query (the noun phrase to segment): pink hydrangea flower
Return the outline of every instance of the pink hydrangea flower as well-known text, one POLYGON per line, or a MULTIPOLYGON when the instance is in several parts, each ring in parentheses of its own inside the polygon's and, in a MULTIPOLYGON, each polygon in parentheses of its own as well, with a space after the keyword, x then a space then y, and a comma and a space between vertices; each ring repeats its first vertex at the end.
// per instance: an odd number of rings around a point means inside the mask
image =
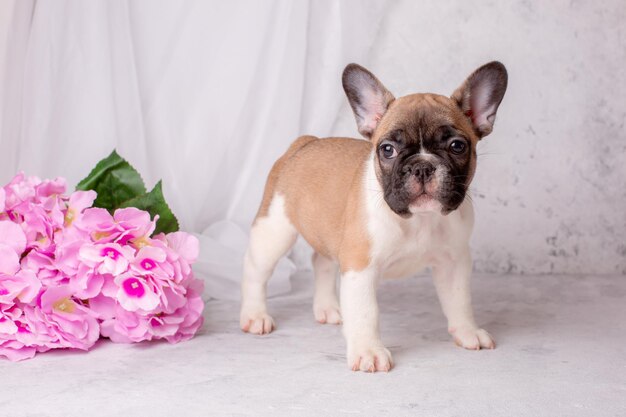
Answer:
MULTIPOLYGON (((109 318, 105 319, 101 325, 101 333, 116 343, 127 343, 145 340, 165 339, 172 344, 191 339, 203 324, 202 312, 205 305, 199 294, 192 292, 186 303, 169 314, 164 313, 146 314, 134 314, 124 309, 119 305, 108 305, 116 311, 108 313, 109 318)), ((196 281, 200 283, 198 287, 202 288, 201 281, 196 281)))
POLYGON ((8 247, 10 246, 0 244, 0 273, 11 275, 16 273, 20 269, 19 261, 19 257, 12 248, 8 247))
POLYGON ((159 297, 152 286, 142 277, 130 273, 126 273, 116 277, 114 281, 118 286, 118 291, 116 295, 116 299, 123 308, 128 311, 133 311, 142 310, 145 312, 150 312, 157 308, 159 304, 159 297))
POLYGON ((183 232, 153 236, 158 217, 151 219, 149 213, 135 208, 118 209, 112 214, 103 209, 91 207, 97 195, 92 191, 77 191, 66 197, 65 179, 44 180, 19 173, 4 187, 0 187, 0 355, 14 361, 31 358, 37 353, 58 348, 89 349, 101 335, 115 342, 127 343, 161 339, 174 343, 193 337, 203 323, 202 281, 193 277, 191 266, 198 256, 198 240, 183 232))
POLYGON ((116 243, 107 243, 105 244, 88 244, 84 245, 80 248, 78 256, 80 260, 100 274, 111 274, 116 276, 121 274, 127 270, 130 262, 133 258, 134 254, 133 248, 120 245, 116 243))
POLYGON ((42 293, 39 308, 30 310, 33 317, 46 324, 49 335, 53 336, 53 341, 48 343, 48 347, 58 347, 75 348, 87 351, 99 339, 100 328, 94 314, 86 307, 76 302, 72 296, 74 291, 68 286, 50 287, 42 293))
POLYGON ((26 235, 20 226, 10 221, 5 220, 0 222, 0 245, 12 249, 17 256, 21 255, 25 250, 27 243, 26 235))
MULTIPOLYGON (((163 317, 163 321, 171 323, 178 323, 178 330, 173 334, 165 336, 166 340, 171 343, 176 343, 191 339, 196 333, 203 323, 203 318, 202 314, 204 307, 204 303, 201 297, 204 286, 202 281, 193 279, 191 286, 188 289, 187 302, 171 314, 163 317)), ((153 326, 153 334, 158 335, 157 331, 154 326, 155 322, 152 322, 153 326)))
POLYGON ((149 331, 148 317, 140 314, 135 314, 126 310, 119 305, 115 305, 114 317, 101 322, 101 334, 106 337, 110 338, 114 343, 128 343, 152 340, 152 336, 149 331))
POLYGON ((25 177, 23 173, 18 173, 4 188, 6 196, 5 201, 5 210, 12 210, 21 203, 28 200, 34 200, 35 194, 35 184, 40 183, 39 179, 35 177, 31 177, 29 178, 25 177))
POLYGON ((126 243, 130 241, 135 244, 136 247, 144 247, 143 240, 148 239, 155 229, 158 216, 157 216, 151 221, 149 213, 132 207, 115 210, 114 221, 123 229, 123 233, 120 239, 120 243, 126 243))
POLYGON ((26 234, 29 248, 36 248, 43 251, 54 250, 50 247, 54 242, 54 232, 62 223, 63 216, 60 210, 56 210, 56 219, 41 206, 32 206, 20 213, 23 220, 21 225, 26 234))
POLYGON ((63 226, 57 234, 55 240, 57 244, 64 242, 81 241, 85 241, 89 239, 88 232, 77 227, 75 227, 75 223, 80 224, 82 218, 85 210, 90 207, 96 199, 97 195, 94 191, 76 191, 64 202, 66 206, 63 212, 63 226))
POLYGON ((98 208, 89 208, 84 210, 81 218, 76 220, 74 224, 77 228, 87 233, 90 237, 91 241, 101 243, 106 243, 115 241, 120 236, 123 231, 120 225, 117 224, 110 213, 106 209, 98 208))
POLYGON ((53 254, 42 252, 35 250, 31 250, 21 259, 21 269, 33 272, 41 283, 46 286, 62 285, 68 283, 68 278, 60 272, 53 254))
POLYGON ((154 275, 165 278, 173 276, 174 269, 170 263, 166 262, 167 258, 166 252, 161 248, 153 246, 144 246, 140 248, 131 264, 131 269, 136 273, 142 275, 154 275))
POLYGON ((23 310, 16 306, 7 307, 5 306, 0 306, 0 355, 5 357, 12 361, 16 361, 33 358, 38 351, 44 351, 48 349, 42 345, 40 347, 32 336, 33 334, 25 323, 26 321, 23 310))
POLYGON ((199 241, 195 236, 182 232, 174 232, 167 235, 159 234, 153 240, 153 244, 159 245, 167 252, 167 259, 174 269, 174 281, 179 283, 187 277, 191 276, 191 266, 197 259, 199 252, 199 241))
POLYGON ((73 290, 76 297, 82 299, 90 299, 100 294, 105 283, 108 275, 104 275, 92 272, 90 269, 83 265, 82 264, 76 275, 71 276, 68 281, 70 286, 73 290))
POLYGON ((13 275, 0 274, 0 305, 11 305, 18 301, 25 303, 31 303, 39 293, 42 286, 40 282, 32 271, 22 270, 13 275))

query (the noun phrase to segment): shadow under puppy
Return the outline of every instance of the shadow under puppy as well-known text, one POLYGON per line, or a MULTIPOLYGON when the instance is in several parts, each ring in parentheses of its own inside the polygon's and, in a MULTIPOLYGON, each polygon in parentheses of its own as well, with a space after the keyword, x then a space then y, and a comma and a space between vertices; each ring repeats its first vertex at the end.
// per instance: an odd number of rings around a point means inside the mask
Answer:
POLYGON ((396 99, 371 72, 356 64, 347 65, 343 74, 343 86, 354 112, 360 134, 369 139, 299 137, 274 165, 269 175, 261 205, 251 230, 249 246, 244 261, 240 326, 246 333, 265 334, 274 330, 274 323, 266 308, 266 284, 278 260, 288 252, 300 233, 314 249, 313 262, 315 278, 314 314, 319 323, 342 323, 347 345, 347 361, 351 370, 388 371, 393 365, 391 354, 384 346, 379 336, 376 285, 379 278, 409 276, 427 267, 432 268, 437 293, 448 322, 448 329, 457 344, 468 349, 495 348, 493 337, 475 323, 471 306, 469 282, 472 266, 469 244, 474 218, 471 202, 465 197, 476 168, 476 146, 480 139, 492 131, 497 109, 507 88, 507 71, 500 62, 491 62, 479 68, 449 97, 433 94, 414 94, 396 99), (335 291, 337 266, 341 273, 340 304, 335 291))

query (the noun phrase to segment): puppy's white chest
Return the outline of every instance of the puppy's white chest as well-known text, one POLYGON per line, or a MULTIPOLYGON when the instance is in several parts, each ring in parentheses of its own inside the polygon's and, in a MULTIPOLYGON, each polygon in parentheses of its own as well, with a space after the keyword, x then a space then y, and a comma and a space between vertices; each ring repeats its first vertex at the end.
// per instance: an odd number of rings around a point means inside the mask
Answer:
POLYGON ((384 231, 379 230, 373 237, 374 243, 373 259, 381 269, 382 275, 386 278, 396 278, 408 276, 422 270, 431 264, 433 251, 442 244, 441 237, 442 228, 438 225, 423 219, 416 219, 416 221, 403 224, 388 225, 388 229, 384 231))

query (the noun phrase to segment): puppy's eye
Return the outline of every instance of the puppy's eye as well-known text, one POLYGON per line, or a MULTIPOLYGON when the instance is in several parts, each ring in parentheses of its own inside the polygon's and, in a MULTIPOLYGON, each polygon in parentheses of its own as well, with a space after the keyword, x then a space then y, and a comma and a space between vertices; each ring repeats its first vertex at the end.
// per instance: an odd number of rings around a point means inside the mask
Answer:
POLYGON ((465 142, 461 140, 457 139, 455 140, 454 140, 449 144, 449 148, 452 153, 458 155, 463 154, 461 153, 465 152, 467 146, 465 142))
POLYGON ((392 159, 396 157, 397 155, 397 151, 392 144, 382 144, 379 148, 381 153, 385 159, 392 159))

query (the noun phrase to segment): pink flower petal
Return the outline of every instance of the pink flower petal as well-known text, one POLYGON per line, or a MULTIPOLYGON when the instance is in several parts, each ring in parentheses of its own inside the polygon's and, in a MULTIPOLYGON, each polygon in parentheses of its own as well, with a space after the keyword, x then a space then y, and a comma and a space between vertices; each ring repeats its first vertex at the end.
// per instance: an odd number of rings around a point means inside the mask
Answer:
POLYGON ((5 317, 0 317, 0 334, 9 335, 11 335, 17 333, 18 329, 18 328, 15 323, 11 320, 5 317))
POLYGON ((146 246, 141 248, 136 255, 136 260, 142 260, 148 258, 160 263, 166 261, 166 254, 164 250, 160 248, 151 246, 146 246))
POLYGON ((199 240, 194 236, 184 232, 174 232, 166 235, 166 238, 169 246, 189 263, 195 262, 199 254, 199 240))
POLYGON ((89 208, 84 211, 83 221, 94 228, 113 228, 114 224, 113 218, 107 210, 102 208, 89 208))
POLYGON ((37 351, 35 347, 29 347, 21 345, 21 343, 17 342, 13 345, 9 343, 4 344, 0 344, 0 355, 5 357, 9 360, 13 362, 29 359, 33 358, 37 351))
POLYGON ((128 311, 133 311, 142 310, 147 312, 152 311, 159 305, 159 298, 146 283, 142 278, 125 275, 116 278, 115 281, 119 288, 116 297, 121 306, 128 311))
POLYGON ((10 221, 4 220, 6 221, 0 221, 0 244, 4 244, 14 249, 14 250, 17 255, 21 255, 24 251, 26 247, 26 236, 24 232, 20 226, 10 221))
POLYGON ((101 249, 95 245, 87 244, 83 244, 80 248, 78 254, 78 259, 84 261, 91 262, 89 263, 95 264, 99 263, 102 259, 101 253, 101 249))
POLYGON ((29 303, 35 299, 42 287, 41 283, 37 277, 32 271, 22 270, 16 274, 16 278, 19 278, 24 284, 24 288, 18 296, 19 300, 24 303, 29 303))
POLYGON ((67 299, 71 298, 73 291, 69 286, 58 286, 49 288, 42 294, 41 299, 41 307, 44 312, 51 312, 55 307, 56 302, 62 299, 67 299))
POLYGON ((114 214, 114 219, 126 232, 126 238, 127 240, 147 237, 151 235, 155 229, 158 216, 153 220, 150 219, 150 214, 147 212, 130 206, 129 208, 117 209, 114 214))
POLYGON ((150 224, 151 220, 150 215, 148 212, 138 209, 134 207, 129 207, 115 210, 114 217, 115 221, 119 223, 123 223, 131 227, 138 228, 142 228, 146 227, 150 224))
POLYGON ((95 297, 94 297, 89 300, 89 306, 91 310, 95 313, 97 318, 101 320, 112 319, 115 317, 116 303, 115 299, 105 296, 101 294, 95 297))
POLYGON ((69 198, 68 206, 75 210, 79 213, 85 209, 91 207, 97 196, 96 192, 92 190, 86 191, 77 191, 71 194, 69 198))
POLYGON ((66 179, 59 177, 52 180, 47 180, 47 179, 43 181, 35 187, 36 195, 41 198, 65 193, 66 189, 66 179))
POLYGON ((19 258, 14 249, 4 244, 0 244, 0 273, 10 275, 14 275, 18 271, 20 267, 19 262, 19 258))

